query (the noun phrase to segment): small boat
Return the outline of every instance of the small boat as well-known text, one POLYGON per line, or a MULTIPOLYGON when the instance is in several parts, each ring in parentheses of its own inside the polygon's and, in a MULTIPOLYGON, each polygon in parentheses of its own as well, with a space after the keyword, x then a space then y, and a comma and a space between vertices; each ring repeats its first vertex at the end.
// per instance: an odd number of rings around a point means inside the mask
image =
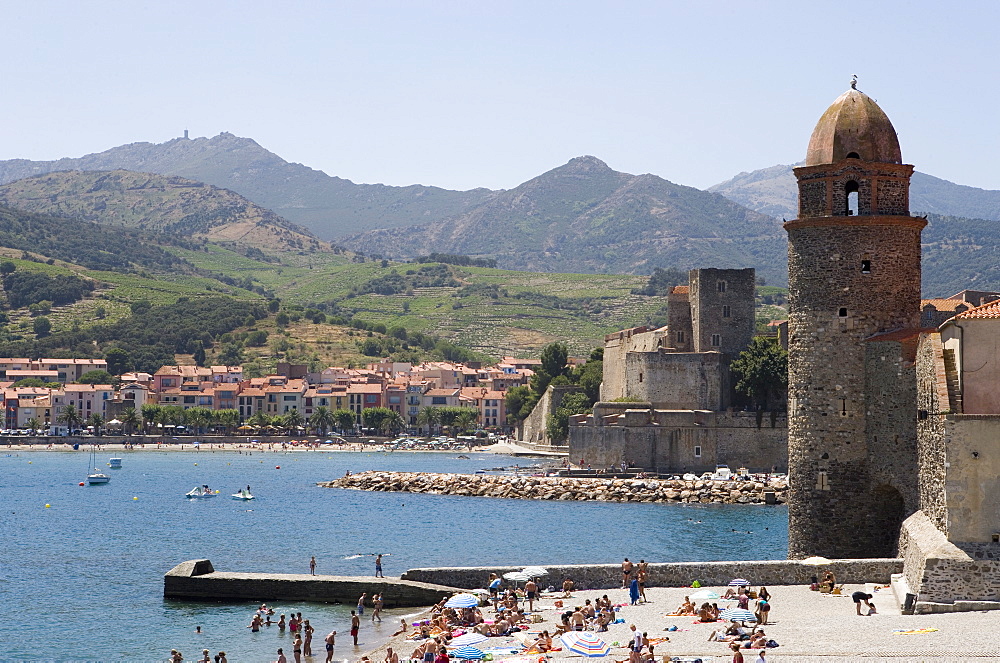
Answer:
POLYGON ((92 447, 92 448, 89 466, 94 468, 93 472, 88 474, 86 480, 89 485, 94 485, 105 484, 110 481, 110 477, 99 470, 96 466, 96 446, 92 447))
POLYGON ((109 467, 112 469, 122 469, 122 458, 109 458, 109 467))
POLYGON ((212 491, 206 486, 198 486, 185 494, 185 497, 191 499, 201 499, 214 497, 219 494, 219 491, 212 491))
POLYGON ((239 500, 248 501, 256 498, 250 493, 248 489, 242 489, 236 493, 231 495, 232 499, 239 500))

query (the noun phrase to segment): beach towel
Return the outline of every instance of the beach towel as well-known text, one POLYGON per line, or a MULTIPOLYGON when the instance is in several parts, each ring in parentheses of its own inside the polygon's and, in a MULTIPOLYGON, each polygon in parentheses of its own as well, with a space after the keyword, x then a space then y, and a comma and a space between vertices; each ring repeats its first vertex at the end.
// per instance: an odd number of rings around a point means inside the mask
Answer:
POLYGON ((938 631, 940 629, 932 628, 925 628, 921 629, 915 629, 907 630, 903 629, 899 630, 894 630, 892 634, 900 634, 904 635, 913 634, 924 634, 938 631))
POLYGON ((639 598, 639 594, 638 583, 637 579, 633 579, 630 584, 629 595, 630 593, 631 604, 634 605, 638 603, 639 598))

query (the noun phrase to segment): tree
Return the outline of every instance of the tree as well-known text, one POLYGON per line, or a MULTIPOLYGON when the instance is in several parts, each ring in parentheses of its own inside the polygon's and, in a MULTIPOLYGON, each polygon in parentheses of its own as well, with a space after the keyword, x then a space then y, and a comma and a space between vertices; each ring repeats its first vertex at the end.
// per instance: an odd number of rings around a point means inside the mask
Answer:
MULTIPOLYGON (((588 398, 592 404, 600 399, 600 387, 603 380, 603 363, 602 359, 591 359, 584 364, 574 369, 571 377, 571 381, 583 388, 588 398)), ((603 351, 600 356, 603 357, 603 351)))
POLYGON ((30 417, 25 423, 28 429, 32 431, 33 433, 41 428, 42 422, 36 417, 30 417))
POLYGON ((160 422, 161 412, 162 408, 158 404, 148 403, 141 406, 141 415, 144 432, 148 432, 155 424, 160 422))
POLYGON ((0 274, 4 274, 4 275, 12 273, 16 270, 16 264, 11 261, 4 261, 0 263, 0 274))
POLYGON ((248 423, 253 426, 264 428, 270 424, 270 418, 263 410, 258 410, 248 419, 248 423))
POLYGON ((86 420, 86 424, 93 427, 95 435, 101 435, 101 428, 105 422, 105 418, 99 413, 94 412, 86 420))
POLYGON ((337 424, 332 412, 325 406, 318 406, 311 416, 309 421, 310 425, 314 427, 320 435, 326 435, 328 429, 337 424))
POLYGON ((194 429, 195 434, 199 435, 203 433, 203 429, 211 424, 214 420, 214 412, 204 407, 194 407, 185 410, 185 421, 187 426, 194 429))
POLYGON ((51 331, 52 325, 49 319, 45 316, 39 316, 33 320, 33 330, 37 338, 42 338, 48 336, 51 331))
POLYGON ((766 411, 771 397, 784 392, 788 385, 787 351, 780 347, 776 339, 758 336, 754 337, 747 349, 741 352, 729 366, 737 380, 735 389, 751 399, 753 404, 766 411))
POLYGON ((433 433, 434 427, 437 424, 441 423, 441 413, 439 408, 431 406, 427 406, 419 410, 416 421, 418 425, 422 426, 426 425, 428 428, 428 433, 433 433))
POLYGON ((394 412, 387 407, 364 408, 361 413, 362 423, 365 428, 373 429, 377 431, 381 431, 386 420, 394 412))
POLYGON ((568 352, 567 346, 563 343, 555 342, 544 347, 540 355, 541 365, 541 369, 552 378, 566 374, 567 370, 568 352))
POLYGON ((105 354, 105 359, 108 364, 108 372, 114 375, 120 375, 132 369, 132 363, 127 351, 119 347, 115 347, 108 350, 105 354))
POLYGON ((145 299, 130 303, 130 309, 133 315, 140 315, 149 312, 152 308, 152 303, 146 299, 145 299))
POLYGON ((271 313, 277 313, 280 308, 280 300, 276 298, 268 301, 267 310, 271 313))
POLYGON ((240 421, 240 415, 238 410, 233 408, 225 408, 212 412, 212 420, 215 425, 220 425, 224 427, 227 434, 231 434, 237 427, 240 421))
POLYGON ((282 312, 277 315, 275 320, 278 327, 284 327, 289 324, 290 320, 289 316, 286 313, 282 312))
POLYGON ((292 409, 283 415, 281 420, 284 427, 289 431, 294 431, 303 424, 304 420, 303 415, 296 409, 292 409))
POLYGON ((120 419, 124 427, 127 434, 132 434, 137 427, 141 425, 141 418, 134 407, 128 407, 123 410, 121 414, 120 419))
POLYGON ((406 428, 406 423, 401 414, 393 410, 390 415, 383 421, 383 427, 384 431, 393 435, 397 435, 406 428))
POLYGON ((457 414, 454 420, 454 426, 458 428, 461 431, 467 431, 475 426, 478 420, 478 410, 471 408, 463 408, 464 411, 457 414))
POLYGON ((566 395, 553 413, 549 414, 546 423, 546 430, 551 443, 560 443, 568 438, 569 416, 591 412, 592 404, 585 393, 578 392, 566 395))
POLYGON ((44 388, 47 384, 39 378, 31 378, 23 378, 12 385, 15 388, 29 387, 38 388, 44 388))
POLYGON ((356 416, 354 412, 348 409, 336 409, 331 413, 336 423, 337 428, 343 433, 354 429, 356 425, 356 416))
POLYGON ((539 397, 537 393, 527 386, 520 385, 508 389, 505 396, 505 404, 509 419, 514 423, 522 421, 528 417, 538 401, 539 397))
POLYGON ((71 403, 69 403, 58 413, 56 418, 57 422, 64 423, 71 432, 79 428, 83 420, 81 415, 76 406, 71 403))
POLYGON ((217 361, 226 366, 236 366, 241 365, 245 358, 241 344, 236 342, 232 342, 224 345, 222 350, 217 357, 217 361))
POLYGON ((112 385, 116 383, 118 380, 107 371, 103 370, 92 370, 81 375, 77 382, 81 384, 89 384, 112 385))

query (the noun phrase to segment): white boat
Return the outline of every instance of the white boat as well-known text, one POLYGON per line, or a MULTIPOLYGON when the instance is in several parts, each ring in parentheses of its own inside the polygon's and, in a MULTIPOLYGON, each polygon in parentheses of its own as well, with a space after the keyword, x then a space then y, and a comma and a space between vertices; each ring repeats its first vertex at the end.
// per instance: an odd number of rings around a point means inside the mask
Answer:
POLYGON ((88 474, 86 480, 89 485, 107 484, 110 480, 110 477, 99 470, 96 466, 96 446, 92 447, 92 448, 89 466, 94 468, 93 472, 88 474))
POLYGON ((109 458, 109 467, 112 469, 122 469, 122 458, 109 458))
POLYGON ((185 494, 185 497, 191 499, 201 499, 214 497, 219 494, 219 491, 213 491, 207 488, 207 486, 198 486, 185 494))
POLYGON ((256 498, 246 489, 241 489, 240 491, 231 495, 232 499, 239 500, 248 501, 256 498))

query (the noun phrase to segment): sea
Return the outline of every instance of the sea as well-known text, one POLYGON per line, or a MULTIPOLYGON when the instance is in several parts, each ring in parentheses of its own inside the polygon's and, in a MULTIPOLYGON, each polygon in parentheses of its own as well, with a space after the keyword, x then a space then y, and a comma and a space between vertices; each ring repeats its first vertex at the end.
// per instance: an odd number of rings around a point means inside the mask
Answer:
MULTIPOLYGON (((622 504, 594 502, 555 502, 354 491, 318 487, 315 483, 366 470, 472 473, 501 466, 529 472, 543 461, 484 454, 374 452, 278 451, 99 451, 101 467, 113 456, 123 457, 123 469, 104 469, 113 478, 107 485, 81 486, 90 465, 89 451, 4 451, 0 448, 0 600, 6 618, 0 620, 0 661, 165 661, 173 648, 193 662, 206 647, 213 655, 223 649, 232 663, 274 661, 281 646, 291 660, 291 635, 272 626, 254 634, 247 628, 256 603, 164 600, 162 574, 184 560, 206 558, 220 571, 307 573, 310 556, 316 556, 318 574, 374 575, 374 555, 382 552, 385 575, 396 576, 414 567, 618 563, 625 557, 656 562, 785 558, 787 550, 787 510, 781 506, 740 505, 622 504), (185 500, 184 493, 204 483, 222 494, 207 500, 185 500), (232 500, 228 495, 248 485, 256 498, 251 503, 232 500)), ((331 630, 339 630, 335 660, 357 660, 359 652, 379 646, 412 611, 390 611, 381 625, 364 619, 356 651, 348 637, 350 605, 279 602, 275 614, 302 612, 315 628, 314 660, 324 660, 322 637, 331 630)))

